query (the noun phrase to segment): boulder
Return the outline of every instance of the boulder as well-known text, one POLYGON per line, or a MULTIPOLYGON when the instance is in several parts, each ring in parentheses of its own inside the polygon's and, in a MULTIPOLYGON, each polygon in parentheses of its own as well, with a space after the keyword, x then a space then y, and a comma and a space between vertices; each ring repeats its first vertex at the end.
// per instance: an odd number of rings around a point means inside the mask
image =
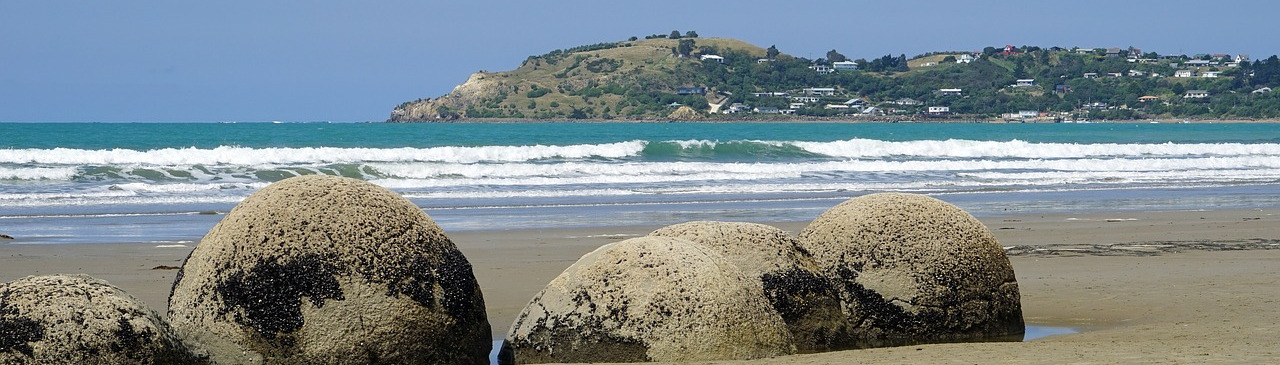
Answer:
POLYGON ((0 363, 7 364, 199 364, 207 360, 198 357, 182 343, 160 316, 141 301, 104 281, 84 275, 31 276, 0 285, 0 363))
POLYGON ((360 180, 328 176, 305 176, 281 180, 254 193, 229 212, 195 247, 177 274, 169 301, 169 318, 176 331, 191 343, 198 344, 219 363, 408 363, 486 364, 492 344, 483 299, 468 261, 433 220, 413 203, 388 190, 360 180))
POLYGON ((940 200, 916 194, 882 193, 853 198, 824 212, 802 231, 799 237, 801 245, 811 253, 823 271, 835 280, 847 313, 851 334, 859 347, 873 347, 923 342, 962 341, 1013 335, 1020 337, 1024 330, 1018 287, 1011 264, 993 234, 979 221, 959 208, 940 200))
POLYGON ((784 324, 765 299, 759 285, 721 255, 700 245, 678 239, 648 236, 607 244, 584 256, 558 276, 539 292, 517 317, 507 337, 499 360, 503 363, 693 361, 765 358, 793 353, 795 348, 784 324))
POLYGON ((665 227, 652 232, 651 236, 668 237, 682 239, 701 245, 725 257, 748 277, 760 285, 764 295, 784 321, 792 335, 799 352, 819 352, 844 348, 847 337, 844 330, 846 315, 842 313, 839 297, 831 281, 823 274, 807 251, 800 247, 796 239, 779 228, 762 224, 739 222, 694 221, 665 227))

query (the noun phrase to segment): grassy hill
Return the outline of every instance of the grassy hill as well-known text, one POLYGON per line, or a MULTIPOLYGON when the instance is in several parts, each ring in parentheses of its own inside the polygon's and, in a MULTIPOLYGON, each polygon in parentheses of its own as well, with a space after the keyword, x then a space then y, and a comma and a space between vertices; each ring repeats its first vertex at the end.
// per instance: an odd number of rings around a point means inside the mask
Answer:
MULTIPOLYGON (((764 57, 766 50, 738 40, 719 38, 693 38, 698 50, 686 56, 676 56, 673 51, 679 44, 679 40, 666 38, 640 40, 584 46, 579 49, 559 50, 543 55, 530 57, 517 69, 505 72, 477 73, 451 93, 436 99, 424 99, 402 104, 393 113, 391 121, 442 120, 465 118, 525 118, 546 119, 569 118, 611 119, 623 117, 631 119, 661 119, 673 113, 668 106, 674 102, 706 110, 708 97, 703 95, 683 96, 675 94, 679 88, 698 86, 696 74, 701 62, 698 55, 723 50, 731 50, 755 57, 764 57)), ((712 101, 716 100, 715 93, 709 93, 712 101)))
POLYGON ((514 71, 476 73, 446 96, 403 103, 393 110, 390 121, 443 121, 465 119, 720 120, 750 118, 764 119, 817 118, 899 120, 937 118, 960 119, 1003 118, 1011 114, 1036 115, 1036 119, 1249 118, 1280 119, 1280 98, 1264 90, 1280 86, 1280 60, 1273 56, 1263 61, 1244 62, 1222 57, 1163 56, 1130 52, 1108 54, 1102 50, 1023 47, 1001 51, 990 46, 982 52, 938 52, 907 59, 904 55, 857 61, 858 70, 831 70, 829 59, 810 60, 776 53, 739 40, 720 38, 655 38, 580 46, 529 57, 514 71), (736 114, 723 114, 733 102, 748 105, 736 114), (929 107, 947 107, 947 113, 930 113, 929 107), (1035 80, 1031 85, 1014 86, 1017 80, 1035 80), (1174 77, 1179 71, 1192 73, 1193 77, 1174 77), (943 89, 961 89, 959 95, 939 91, 943 89), (972 62, 958 63, 956 59, 973 57, 972 62), (1194 91, 1206 91, 1209 97, 1198 97, 1194 91))

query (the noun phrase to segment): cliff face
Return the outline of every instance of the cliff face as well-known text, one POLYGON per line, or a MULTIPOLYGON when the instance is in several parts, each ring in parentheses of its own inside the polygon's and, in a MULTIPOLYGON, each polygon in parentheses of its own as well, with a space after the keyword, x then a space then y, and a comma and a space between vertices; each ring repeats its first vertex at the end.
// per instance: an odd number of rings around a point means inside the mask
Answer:
POLYGON ((422 121, 445 121, 459 119, 469 106, 499 96, 499 90, 507 87, 507 83, 500 80, 500 77, 489 77, 493 74, 479 72, 471 75, 466 82, 455 87, 452 92, 435 99, 428 98, 404 103, 394 109, 388 121, 399 122, 422 121))
MULTIPOLYGON (((510 71, 477 73, 445 95, 402 103, 392 111, 388 122, 433 122, 481 118, 541 119, 666 119, 676 108, 671 104, 690 105, 700 110, 707 110, 704 94, 679 95, 678 88, 696 86, 696 75, 701 63, 696 54, 713 50, 733 51, 748 57, 762 57, 764 49, 737 40, 712 38, 695 38, 694 42, 699 49, 691 55, 682 57, 673 54, 680 42, 669 39, 656 39, 597 44, 530 57, 518 68, 510 71)), ((690 118, 687 112, 682 112, 681 118, 690 118)))

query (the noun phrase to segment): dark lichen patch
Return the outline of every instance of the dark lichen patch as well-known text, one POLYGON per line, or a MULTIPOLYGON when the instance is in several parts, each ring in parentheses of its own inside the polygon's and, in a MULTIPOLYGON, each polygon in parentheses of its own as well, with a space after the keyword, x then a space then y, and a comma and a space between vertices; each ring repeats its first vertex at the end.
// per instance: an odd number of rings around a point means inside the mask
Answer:
MULTIPOLYGON (((290 334, 301 328, 303 324, 301 308, 303 298, 309 298, 314 306, 321 307, 326 299, 335 300, 344 300, 343 293, 335 276, 339 269, 318 255, 302 255, 283 262, 273 259, 267 259, 247 272, 233 273, 214 290, 223 300, 225 305, 218 315, 225 315, 239 309, 243 311, 243 315, 238 314, 234 317, 237 322, 253 329, 267 340, 275 340, 277 335, 290 334)), ((287 339, 276 345, 292 346, 292 342, 287 339)))
POLYGON ((43 337, 45 333, 45 329, 42 323, 28 318, 11 316, 10 311, 0 307, 0 353, 9 352, 17 352, 29 357, 33 355, 33 349, 29 343, 40 341, 43 337))

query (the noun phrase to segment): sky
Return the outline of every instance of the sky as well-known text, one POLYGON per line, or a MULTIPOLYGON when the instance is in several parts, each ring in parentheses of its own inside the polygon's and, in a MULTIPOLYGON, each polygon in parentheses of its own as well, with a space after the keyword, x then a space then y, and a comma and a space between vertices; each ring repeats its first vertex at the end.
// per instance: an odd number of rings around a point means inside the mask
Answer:
POLYGON ((833 48, 852 59, 942 51, 970 51, 988 46, 1135 47, 1164 54, 1243 53, 1258 59, 1280 53, 1280 0, 1238 0, 1229 2, 1089 0, 1058 1, 1012 0, 927 1, 915 0, 845 1, 614 1, 592 0, 546 1, 270 0, 178 1, 0 0, 0 121, 383 121, 399 102, 443 96, 477 70, 502 71, 516 68, 527 56, 580 45, 693 30, 701 36, 737 38, 764 47, 775 45, 784 53, 816 60, 833 48))

